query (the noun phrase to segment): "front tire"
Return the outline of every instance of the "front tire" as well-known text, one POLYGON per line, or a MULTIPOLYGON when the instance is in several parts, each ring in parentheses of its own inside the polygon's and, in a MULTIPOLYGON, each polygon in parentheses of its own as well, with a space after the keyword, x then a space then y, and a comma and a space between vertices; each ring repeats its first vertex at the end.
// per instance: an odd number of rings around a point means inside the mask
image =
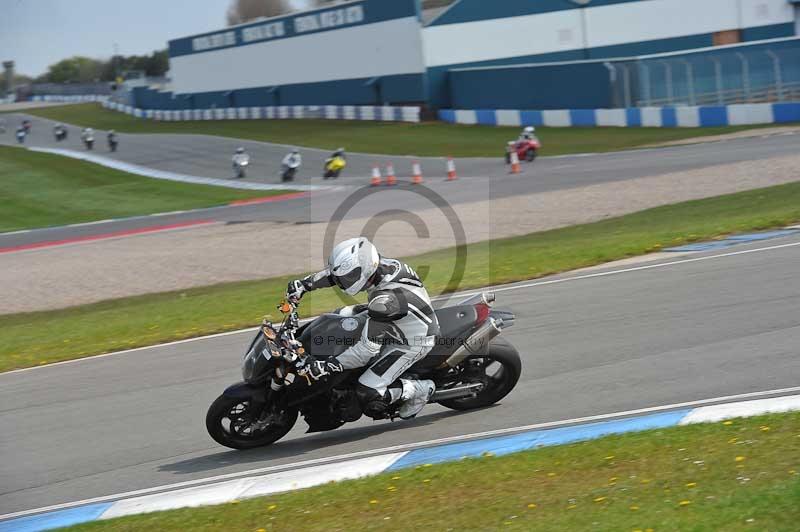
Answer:
POLYGON ((281 412, 281 417, 274 423, 270 423, 258 430, 252 430, 252 420, 248 418, 251 401, 245 398, 230 397, 223 394, 216 399, 209 408, 206 418, 206 427, 210 436, 218 443, 224 446, 239 450, 249 449, 269 445, 277 441, 283 437, 292 429, 298 418, 298 411, 294 409, 287 409, 281 412))
POLYGON ((535 149, 531 148, 526 153, 526 159, 528 162, 532 162, 536 159, 537 155, 537 151, 535 149))
POLYGON ((455 410, 469 410, 489 406, 501 400, 512 391, 518 381, 521 374, 521 361, 517 349, 509 342, 502 337, 498 337, 491 341, 486 355, 476 356, 471 356, 458 366, 464 376, 463 382, 483 382, 487 385, 475 397, 445 400, 438 402, 443 406, 455 410), (485 371, 495 368, 496 372, 490 375, 485 371))

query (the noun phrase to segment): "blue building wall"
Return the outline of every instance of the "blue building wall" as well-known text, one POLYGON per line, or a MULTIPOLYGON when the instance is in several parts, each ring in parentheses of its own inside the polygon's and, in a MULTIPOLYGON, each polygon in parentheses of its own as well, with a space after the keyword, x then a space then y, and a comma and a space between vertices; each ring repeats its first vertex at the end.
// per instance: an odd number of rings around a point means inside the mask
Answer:
POLYGON ((480 69, 451 71, 451 102, 455 109, 558 109, 581 108, 602 108, 611 106, 613 97, 609 81, 610 71, 601 63, 582 63, 536 67, 495 67, 489 70, 480 69))
MULTIPOLYGON (((786 0, 764 0, 763 4, 734 0, 592 0, 584 7, 569 0, 505 0, 501 2, 488 2, 484 0, 459 0, 424 29, 428 65, 429 104, 440 108, 458 105, 450 97, 454 90, 454 78, 447 73, 452 70, 476 67, 590 59, 621 58, 708 47, 713 46, 715 32, 739 28, 742 42, 794 36, 795 32, 792 9, 786 0), (465 56, 461 51, 473 43, 480 43, 475 58, 465 56)), ((464 89, 457 89, 462 102, 464 89)))

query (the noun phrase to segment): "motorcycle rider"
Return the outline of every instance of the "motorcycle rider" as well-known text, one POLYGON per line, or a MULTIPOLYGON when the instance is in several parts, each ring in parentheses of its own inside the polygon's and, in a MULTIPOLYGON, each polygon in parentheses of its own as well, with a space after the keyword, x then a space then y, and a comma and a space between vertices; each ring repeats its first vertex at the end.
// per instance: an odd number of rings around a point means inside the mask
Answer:
POLYGON ((341 147, 334 151, 331 155, 325 162, 330 161, 338 157, 340 157, 344 160, 346 160, 345 148, 341 147))
POLYGON ((439 326, 429 295, 414 270, 398 260, 380 257, 377 248, 364 237, 342 241, 332 251, 325 270, 288 284, 287 296, 297 302, 305 292, 336 285, 351 297, 361 291, 367 291, 369 304, 346 307, 338 312, 343 316, 351 316, 365 308, 368 315, 360 341, 337 356, 311 363, 306 373, 315 380, 341 371, 370 366, 360 377, 356 393, 365 415, 381 420, 390 405, 399 403, 399 417, 410 420, 421 411, 435 391, 435 384, 432 380, 398 379, 409 368, 427 355, 434 346, 439 326))
POLYGON ((81 134, 81 138, 86 145, 87 149, 92 149, 91 147, 94 140, 94 130, 88 127, 83 129, 81 134))
POLYGON ((63 124, 59 123, 54 126, 53 131, 54 136, 57 141, 61 141, 65 139, 67 135, 66 127, 63 124))
POLYGON ((107 136, 107 140, 110 151, 115 152, 117 148, 118 142, 117 136, 115 130, 109 130, 107 136))
POLYGON ((518 142, 522 142, 527 141, 534 140, 536 139, 535 130, 534 126, 526 126, 518 138, 518 142))
POLYGON ((302 158, 299 152, 298 148, 293 148, 290 153, 285 156, 282 162, 285 167, 292 168, 299 168, 302 163, 302 158))
POLYGON ((232 158, 232 166, 234 170, 236 177, 243 177, 243 173, 240 169, 241 166, 249 164, 249 156, 243 147, 238 147, 235 152, 232 158))

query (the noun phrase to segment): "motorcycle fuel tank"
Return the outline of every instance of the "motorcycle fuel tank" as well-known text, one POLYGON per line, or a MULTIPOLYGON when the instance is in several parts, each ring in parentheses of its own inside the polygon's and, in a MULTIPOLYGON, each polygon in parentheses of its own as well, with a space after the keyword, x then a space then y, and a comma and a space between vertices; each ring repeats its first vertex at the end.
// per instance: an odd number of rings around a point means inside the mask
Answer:
POLYGON ((337 356, 360 341, 362 330, 368 316, 363 313, 352 317, 344 317, 337 314, 324 314, 307 325, 303 330, 299 339, 308 353, 319 359, 333 356, 337 356))

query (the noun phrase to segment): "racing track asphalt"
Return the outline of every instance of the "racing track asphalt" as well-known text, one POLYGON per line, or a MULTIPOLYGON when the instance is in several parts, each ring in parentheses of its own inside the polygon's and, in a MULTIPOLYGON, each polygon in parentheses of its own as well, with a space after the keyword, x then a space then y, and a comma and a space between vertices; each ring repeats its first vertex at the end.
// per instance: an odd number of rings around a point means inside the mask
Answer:
MULTIPOLYGON (((428 186, 454 204, 582 187, 595 184, 628 180, 736 162, 758 160, 797 154, 798 135, 782 134, 685 146, 582 156, 544 157, 531 164, 525 164, 521 175, 508 175, 501 158, 474 158, 457 160, 459 180, 444 183, 445 167, 444 159, 421 158, 428 186)), ((334 189, 313 192, 305 197, 262 205, 226 206, 157 217, 143 217, 75 227, 61 227, 14 234, 0 234, 0 248, 67 239, 200 219, 211 219, 223 222, 260 222, 310 223, 330 220, 333 209, 358 186, 366 184, 373 164, 393 161, 400 177, 409 174, 411 158, 350 154, 346 175, 334 182, 301 176, 298 182, 306 184, 335 184, 334 189)), ((159 169, 206 177, 226 177, 229 173, 229 158, 237 144, 246 146, 254 161, 252 173, 271 174, 285 152, 285 147, 272 144, 196 135, 142 135, 120 134, 120 151, 112 155, 115 159, 159 169)), ((51 134, 53 122, 29 115, 15 114, 8 117, 10 125, 27 117, 34 123, 28 146, 65 148, 81 151, 78 129, 72 127, 69 139, 63 143, 55 143, 51 134)), ((360 203, 348 216, 365 218, 375 214, 392 202, 388 195, 386 201, 360 203)), ((319 169, 328 152, 303 148, 306 169, 319 169)), ((430 208, 430 203, 425 198, 404 196, 403 208, 412 211, 430 208)), ((106 156, 103 133, 98 131, 97 153, 106 156)), ((13 134, 0 135, 0 144, 14 142, 13 134)), ((271 182, 279 182, 273 177, 262 179, 271 182)))
POLYGON ((573 279, 555 283, 529 282, 502 288, 498 293, 498 307, 510 307, 517 315, 516 325, 504 334, 521 350, 524 372, 516 390, 497 407, 459 414, 431 405, 417 420, 400 423, 361 421, 328 433, 304 435, 302 421, 285 440, 269 448, 245 452, 230 451, 213 443, 204 430, 206 407, 225 386, 239 379, 240 356, 251 333, 232 334, 0 375, 0 514, 257 468, 494 429, 800 385, 800 282, 797 277, 800 249, 800 235, 703 254, 669 258, 633 266, 608 266, 605 271, 622 270, 609 276, 577 272, 552 279, 573 279))

